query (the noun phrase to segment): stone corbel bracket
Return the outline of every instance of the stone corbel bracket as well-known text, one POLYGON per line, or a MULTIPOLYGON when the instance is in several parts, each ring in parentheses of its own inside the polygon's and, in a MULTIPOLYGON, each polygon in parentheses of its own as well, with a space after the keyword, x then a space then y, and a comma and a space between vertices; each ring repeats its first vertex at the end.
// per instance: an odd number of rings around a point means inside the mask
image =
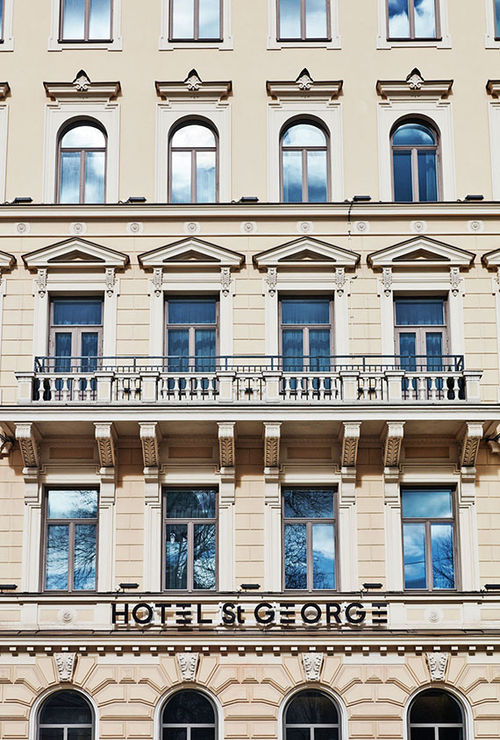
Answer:
POLYGON ((382 436, 383 446, 383 450, 384 468, 399 468, 402 445, 404 434, 404 428, 405 422, 387 422, 382 436))
POLYGON ((221 471, 235 468, 235 446, 236 426, 236 422, 220 422, 218 426, 219 452, 219 466, 221 471))
POLYGON ((280 463, 280 447, 281 423, 264 423, 264 465, 266 474, 269 474, 273 471, 278 471, 280 463))
POLYGON ((95 423, 95 434, 101 470, 101 475, 106 474, 110 475, 115 470, 117 461, 116 449, 117 443, 117 435, 113 423, 95 423))
POLYGON ((347 468, 355 471, 357 460, 359 442, 361 426, 361 422, 344 422, 340 433, 342 446, 341 453, 341 466, 342 470, 347 468))
POLYGON ((36 472, 37 474, 40 467, 40 443, 41 437, 37 429, 33 423, 17 423, 15 429, 15 436, 19 444, 24 467, 23 474, 27 474, 30 472, 36 472))
POLYGON ((475 479, 476 475, 476 465, 480 444, 483 437, 483 422, 466 422, 465 429, 461 431, 460 446, 460 457, 459 462, 462 472, 462 476, 469 477, 475 479))
POLYGON ((160 464, 159 446, 162 438, 158 423, 154 422, 150 423, 139 423, 140 431, 140 438, 142 447, 143 461, 144 468, 159 468, 160 464))

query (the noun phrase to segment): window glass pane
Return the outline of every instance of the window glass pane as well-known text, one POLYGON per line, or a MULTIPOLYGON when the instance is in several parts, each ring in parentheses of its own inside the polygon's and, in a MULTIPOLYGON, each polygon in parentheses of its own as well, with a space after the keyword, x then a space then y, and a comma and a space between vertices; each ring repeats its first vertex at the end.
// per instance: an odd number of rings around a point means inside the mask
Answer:
POLYGON ((64 730, 61 728, 58 729, 54 728, 44 728, 40 727, 39 736, 40 740, 63 740, 63 736, 64 730))
POLYGON ((286 731, 286 740, 310 740, 310 733, 308 728, 288 728, 286 731))
POLYGON ((84 332, 81 336, 82 339, 81 354, 82 357, 96 357, 98 354, 98 334, 93 332, 84 332))
POLYGON ((394 200, 397 202, 411 202, 413 199, 412 174, 411 161, 411 152, 393 150, 393 169, 394 191, 394 200))
POLYGON ((442 334, 439 332, 426 332, 426 344, 427 366, 429 370, 438 370, 442 364, 442 334))
POLYGON ((91 0, 90 7, 89 30, 89 39, 93 39, 98 40, 111 38, 111 0, 91 0))
POLYGON ((216 345, 216 332, 212 329, 195 330, 195 354, 196 358, 195 367, 196 371, 202 371, 213 372, 215 369, 216 345))
POLYGON ((98 498, 98 492, 95 490, 50 490, 48 493, 48 515, 49 519, 82 519, 97 518, 98 498))
POLYGON ((220 38, 220 0, 200 0, 199 5, 199 38, 203 39, 220 38))
POLYGON ((497 38, 500 37, 500 0, 494 0, 495 14, 495 35, 497 38))
POLYGON ((409 10, 409 0, 388 0, 389 30, 389 37, 394 38, 408 38, 410 35, 409 10))
POLYGON ((328 38, 327 21, 327 13, 326 0, 306 0, 306 38, 328 38))
POLYGON ((302 177, 302 151, 292 151, 283 150, 282 154, 283 164, 283 170, 282 174, 283 180, 283 202, 302 202, 303 198, 302 177))
POLYGON ((163 728, 163 740, 187 740, 187 729, 179 728, 163 728))
POLYGON ((3 0, 0 3, 0 38, 4 39, 4 31, 3 27, 4 15, 4 4, 3 0))
POLYGON ((306 524, 285 524, 285 531, 284 557, 285 569, 285 589, 307 589, 307 559, 306 528, 306 524))
POLYGON ((46 573, 45 586, 46 590, 51 590, 55 589, 64 590, 68 590, 68 564, 69 542, 69 525, 49 525, 47 529, 46 573))
POLYGON ((301 0, 279 0, 280 22, 280 27, 279 34, 280 38, 289 38, 293 39, 297 38, 301 38, 301 0))
POLYGON ((88 525, 77 524, 75 528, 74 559, 74 582, 73 586, 74 590, 91 590, 96 588, 96 550, 97 544, 96 540, 97 532, 96 524, 88 525))
MULTIPOLYGON (((71 357, 72 343, 72 333, 64 333, 58 332, 55 336, 55 356, 59 358, 66 357, 71 357)), ((56 372, 69 372, 70 362, 57 362, 56 372)))
POLYGON ((63 39, 84 39, 85 7, 85 0, 64 0, 64 9, 62 35, 63 39))
POLYGON ((283 136, 283 147, 301 147, 318 146, 326 147, 326 135, 320 127, 313 124, 305 123, 299 123, 289 127, 283 136))
POLYGON ((418 151, 418 169, 419 191, 419 202, 430 202, 437 201, 437 182, 436 159, 436 151, 418 151))
POLYGON ((163 713, 163 724, 215 724, 215 716, 213 708, 209 700, 202 694, 194 690, 185 690, 177 693, 166 703, 163 713))
POLYGON ((213 130, 207 126, 200 124, 189 124, 183 126, 176 131, 173 136, 171 142, 171 146, 175 148, 215 148, 216 144, 216 139, 213 130))
POLYGON ((75 299, 53 299, 53 321, 54 325, 71 325, 75 326, 102 325, 102 300, 98 299, 87 299, 83 298, 75 299))
POLYGON ((194 533, 193 564, 193 585, 195 589, 211 589, 215 588, 216 580, 216 533, 215 524, 194 524, 194 533))
POLYGON ((330 330, 321 330, 311 329, 309 333, 309 346, 310 368, 313 371, 326 371, 329 369, 330 365, 329 359, 331 354, 330 339, 330 330))
POLYGON ((410 589, 423 589, 427 587, 426 574, 425 539, 425 524, 415 523, 406 523, 403 527, 404 565, 404 576, 405 588, 410 589))
POLYGON ((105 199, 105 152, 85 152, 85 180, 84 203, 103 203, 105 199))
POLYGON ((167 489, 166 494, 166 518, 173 518, 191 519, 210 518, 215 518, 216 502, 216 493, 215 489, 197 489, 185 490, 167 489))
POLYGON ((435 4, 435 0, 414 0, 415 16, 415 38, 436 38, 436 33, 435 4))
POLYGON ((416 122, 410 122, 399 126, 393 136, 393 144, 400 146, 436 146, 436 138, 434 132, 428 127, 416 122))
POLYGON ((188 551, 187 542, 187 524, 175 524, 168 523, 166 529, 166 589, 187 589, 187 555, 188 551))
POLYGON ((333 490, 317 489, 303 489, 296 488, 292 489, 284 489, 284 508, 285 518, 334 518, 334 494, 333 490))
POLYGON ((88 704, 81 694, 73 691, 58 691, 50 696, 44 703, 40 715, 40 724, 92 724, 92 713, 88 704))
POLYGON ((441 690, 434 689, 430 689, 419 694, 412 705, 410 713, 410 723, 427 723, 431 721, 436 723, 457 724, 462 724, 463 720, 461 708, 457 701, 449 694, 441 690))
POLYGON ((326 324, 330 324, 330 300, 327 298, 283 298, 281 302, 282 306, 282 324, 311 325, 326 324))
POLYGON ((438 733, 439 737, 439 740, 463 740, 463 728, 440 728, 438 733))
POLYGON ((314 735, 314 740, 338 740, 339 735, 338 734, 338 728, 316 728, 314 735))
POLYGON ((173 38, 186 39, 192 39, 194 36, 194 0, 172 0, 172 34, 173 38))
POLYGON ((191 166, 192 156, 191 152, 177 151, 172 151, 171 156, 171 201, 174 203, 183 203, 191 202, 191 166))
POLYGON ((61 152, 60 195, 59 199, 61 203, 80 203, 80 163, 81 157, 80 152, 61 152))
POLYGON ((92 736, 92 732, 91 728, 72 728, 74 729, 68 728, 68 740, 91 740, 92 736))
POLYGON ((176 298, 168 300, 168 324, 174 324, 195 325, 216 324, 216 306, 217 302, 215 298, 176 298))
POLYGON ((444 299, 440 298, 411 298, 409 299, 396 299, 396 323, 399 326, 412 325, 418 326, 431 325, 444 325, 444 299))
POLYGON ((189 356, 189 330, 175 330, 169 329, 168 334, 168 349, 169 363, 168 367, 170 372, 183 371, 188 370, 189 362, 188 358, 189 356))
POLYGON ((453 524, 436 524, 432 523, 431 528, 432 559, 433 577, 433 587, 441 589, 451 589, 455 587, 454 566, 453 524))
POLYGON ((327 202, 327 151, 307 151, 307 176, 308 198, 308 202, 327 202))
POLYGON ((291 701, 286 712, 286 724, 303 724, 307 725, 322 724, 338 724, 338 715, 337 710, 332 700, 327 696, 316 690, 308 690, 300 692, 291 701))
POLYGON ((201 203, 214 203, 216 200, 216 153, 213 151, 198 151, 196 154, 196 202, 201 203))
POLYGON ((303 369, 303 364, 302 360, 304 355, 303 348, 303 334, 302 330, 292 330, 286 329, 282 333, 283 370, 288 371, 299 371, 303 369))
POLYGON ((106 144, 106 138, 104 134, 98 127, 85 124, 79 124, 69 129, 63 136, 61 140, 61 146, 64 148, 105 148, 106 144))
POLYGON ((191 730, 191 740, 215 740, 215 728, 195 728, 194 726, 191 730))
POLYGON ((436 740, 434 727, 412 727, 410 735, 410 740, 436 740))
POLYGON ((333 524, 312 524, 313 573, 313 589, 335 589, 335 551, 334 528, 333 524))
POLYGON ((448 489, 411 489, 409 490, 403 490, 402 499, 402 509, 404 517, 413 518, 450 518, 453 516, 452 499, 452 492, 448 489))
POLYGON ((416 371, 416 334, 404 332, 399 334, 399 347, 401 368, 410 371, 416 371))

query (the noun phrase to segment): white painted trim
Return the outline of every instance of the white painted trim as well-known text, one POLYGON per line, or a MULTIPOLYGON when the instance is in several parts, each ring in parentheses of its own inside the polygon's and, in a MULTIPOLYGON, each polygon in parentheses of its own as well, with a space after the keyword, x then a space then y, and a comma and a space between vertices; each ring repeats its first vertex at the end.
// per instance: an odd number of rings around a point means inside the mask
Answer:
POLYGON ((29 740, 38 740, 37 724, 39 711, 42 705, 47 698, 53 694, 65 690, 71 690, 81 694, 88 701, 93 713, 94 730, 92 736, 92 740, 99 740, 100 735, 99 728, 99 711, 98 706, 93 697, 83 689, 71 683, 65 682, 57 686, 53 686, 38 694, 30 709, 29 718, 29 740))
POLYGON ((384 524, 385 546, 386 584, 387 591, 400 592, 404 590, 402 529, 400 485, 398 481, 384 476, 384 524))
MULTIPOLYGON (((497 272, 495 276, 492 276, 492 292, 495 297, 496 325, 497 356, 498 360, 498 367, 500 371, 500 266, 496 266, 497 272)), ((500 400, 500 386, 498 392, 499 402, 500 400)))
POLYGON ((92 118, 99 122, 107 133, 106 203, 117 203, 119 199, 120 133, 120 106, 118 102, 71 101, 48 102, 46 106, 43 177, 43 203, 54 203, 56 199, 57 165, 58 159, 57 154, 59 133, 64 125, 75 118, 92 118))
POLYGON ((267 176, 268 202, 281 202, 280 181, 280 135, 284 125, 290 120, 298 117, 315 118, 323 125, 329 135, 329 152, 330 200, 334 202, 340 202, 344 200, 344 171, 343 148, 342 107, 341 101, 335 100, 328 103, 307 99, 289 101, 277 101, 268 102, 267 131, 268 155, 267 176))
POLYGON ((463 740, 474 740, 474 718, 471 706, 464 695, 458 691, 455 687, 443 682, 430 682, 420 686, 409 695, 404 709, 403 720, 403 740, 410 740, 409 725, 409 713, 412 702, 420 693, 429 689, 438 689, 447 692, 457 699, 462 709, 464 722, 464 736, 463 740))
POLYGON ((359 575, 358 527, 357 507, 355 490, 356 486, 356 479, 348 480, 342 479, 338 485, 337 528, 337 540, 338 550, 336 557, 338 561, 337 568, 338 579, 337 590, 343 592, 354 592, 360 590, 359 575))
POLYGON ((234 48, 232 32, 232 0, 223 0, 222 25, 223 36, 222 41, 210 42, 196 41, 188 42, 172 41, 169 39, 170 17, 170 0, 161 0, 161 32, 159 40, 159 50, 168 51, 176 49, 184 49, 188 50, 201 49, 208 49, 231 50, 234 48))
MULTIPOLYGON (((490 140, 491 172, 492 188, 492 196, 494 200, 500 200, 500 100, 488 101, 490 140)), ((499 46, 500 49, 500 41, 499 46)))
POLYGON ((494 0, 485 0, 486 33, 485 34, 485 49, 500 49, 500 40, 495 39, 496 33, 496 27, 494 5, 494 0))
POLYGON ((9 109, 7 103, 0 103, 0 201, 3 202, 6 200, 6 185, 7 155, 8 135, 9 129, 8 125, 9 109))
POLYGON ((162 501, 161 486, 158 478, 156 479, 145 480, 144 529, 143 580, 143 587, 145 592, 160 592, 162 579, 162 501))
POLYGON ((113 0, 112 7, 112 31, 113 39, 107 43, 91 43, 87 42, 67 43, 59 41, 59 30, 60 0, 51 0, 51 16, 50 35, 48 41, 48 51, 77 50, 97 50, 122 51, 123 47, 122 31, 121 27, 122 9, 122 0, 113 0))
POLYGON ((439 5, 439 11, 441 38, 440 40, 411 40, 395 41, 388 39, 388 29, 387 0, 378 0, 378 20, 377 49, 432 47, 444 49, 448 49, 452 47, 451 37, 449 31, 448 8, 448 0, 440 0, 439 5))
MULTIPOLYGON (((178 683, 163 694, 156 704, 154 712, 154 732, 153 736, 154 740, 162 740, 162 734, 161 719, 165 703, 172 695, 180 691, 189 689, 198 691, 209 699, 214 708, 216 716, 216 740, 224 740, 224 716, 222 704, 217 696, 203 686, 195 682, 187 682, 183 683, 178 683)), ((199 660, 203 661, 203 655, 201 655, 199 660)))
POLYGON ((307 50, 313 48, 342 49, 339 22, 339 0, 329 0, 330 6, 330 27, 329 29, 330 41, 313 41, 301 40, 285 42, 278 40, 277 6, 275 0, 268 0, 268 28, 267 49, 272 49, 276 50, 290 48, 299 48, 307 50))
MULTIPOLYGON (((348 729, 348 717, 347 708, 341 696, 330 687, 325 685, 321 682, 304 682, 301 686, 295 687, 286 693, 281 703, 278 718, 278 740, 285 740, 285 726, 284 722, 285 718, 285 712, 289 703, 294 696, 304 691, 312 689, 320 691, 330 696, 335 702, 339 716, 339 740, 348 740, 349 736, 348 729)), ((324 664, 322 670, 326 670, 324 664)), ((326 661, 329 656, 325 656, 326 661)))
POLYGON ((0 52, 5 52, 14 51, 13 21, 14 7, 14 0, 3 0, 4 6, 3 35, 3 43, 0 43, 0 52))
MULTIPOLYGON (((2 276, 0 272, 0 372, 1 368, 3 355, 2 340, 3 342, 3 316, 4 298, 7 292, 7 284, 5 276, 2 276)), ((0 389, 0 402, 1 404, 2 393, 2 389, 0 389)))
POLYGON ((157 103, 157 130, 156 181, 155 186, 156 202, 168 203, 168 180, 169 176, 168 165, 169 139, 173 128, 180 120, 189 118, 206 119, 216 129, 218 136, 219 202, 230 202, 232 198, 232 190, 231 107, 229 101, 210 101, 186 99, 181 99, 157 103))
POLYGON ((380 200, 389 202, 393 200, 391 131, 395 123, 401 118, 409 116, 426 117, 432 121, 439 135, 440 163, 441 201, 452 201, 456 199, 456 188, 453 123, 451 102, 444 100, 434 100, 410 99, 404 100, 385 100, 378 103, 378 141, 379 163, 379 194, 380 200))

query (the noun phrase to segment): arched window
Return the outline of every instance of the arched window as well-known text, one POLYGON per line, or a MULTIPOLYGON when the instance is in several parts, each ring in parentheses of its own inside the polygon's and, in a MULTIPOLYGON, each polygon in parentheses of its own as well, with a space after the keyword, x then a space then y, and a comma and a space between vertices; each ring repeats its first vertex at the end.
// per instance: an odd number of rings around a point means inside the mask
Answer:
POLYGON ((69 690, 70 691, 59 691, 50 695, 43 703, 40 709, 38 717, 38 725, 37 740, 94 740, 94 728, 93 711, 85 698, 77 692, 69 690))
POLYGON ((430 689, 422 692, 414 699, 410 707, 409 718, 410 740, 465 740, 463 711, 458 701, 452 695, 442 690, 430 689))
POLYGON ((63 130, 59 139, 59 165, 58 188, 58 203, 103 203, 105 199, 105 182, 107 138, 102 128, 92 121, 80 121, 63 130))
POLYGON ((216 719, 215 710, 209 699, 203 694, 194 690, 184 690, 174 694, 167 700, 162 713, 162 738, 166 740, 171 738, 177 740, 216 740, 216 719))
POLYGON ((392 133, 393 174, 394 196, 395 202, 429 202, 438 200, 438 137, 436 132, 427 122, 417 120, 398 123, 392 133))
POLYGON ((315 690, 305 690, 295 695, 289 702, 285 710, 284 724, 285 730, 285 740, 340 740, 340 735, 338 710, 332 698, 322 692, 315 690))
POLYGON ((282 202, 326 202, 328 198, 328 139, 324 130, 317 124, 307 121, 299 121, 288 126, 281 135, 281 168, 282 202))
POLYGON ((188 122, 176 129, 170 139, 170 202, 175 203, 213 203, 217 201, 218 158, 217 145, 217 137, 215 131, 204 122, 188 122))

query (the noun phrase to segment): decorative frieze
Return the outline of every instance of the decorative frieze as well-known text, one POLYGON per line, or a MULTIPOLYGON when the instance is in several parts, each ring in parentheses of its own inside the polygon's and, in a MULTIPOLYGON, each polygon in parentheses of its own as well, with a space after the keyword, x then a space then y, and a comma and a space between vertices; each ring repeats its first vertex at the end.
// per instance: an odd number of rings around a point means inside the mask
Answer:
POLYGON ((304 672, 306 681, 319 681, 324 658, 324 653, 302 653, 302 660, 304 672))
POLYGON ((183 681, 194 681, 199 661, 199 653, 184 653, 177 653, 177 660, 181 676, 183 681))

